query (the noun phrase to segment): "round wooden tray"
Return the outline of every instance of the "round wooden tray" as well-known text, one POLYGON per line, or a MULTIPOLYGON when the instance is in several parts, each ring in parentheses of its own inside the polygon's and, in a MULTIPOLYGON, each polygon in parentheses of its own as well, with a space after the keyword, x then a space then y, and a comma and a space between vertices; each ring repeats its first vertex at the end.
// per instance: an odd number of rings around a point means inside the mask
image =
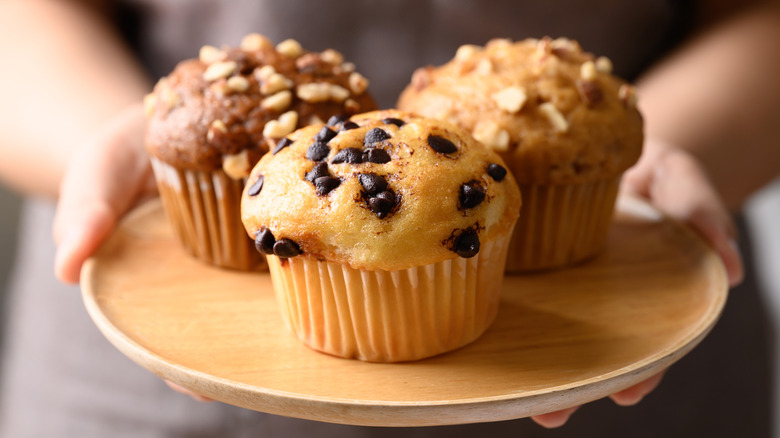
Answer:
POLYGON ((456 351, 421 361, 396 364, 379 364, 336 358, 308 349, 288 332, 278 314, 268 274, 231 272, 206 266, 186 255, 174 239, 159 202, 154 201, 134 211, 86 265, 82 275, 83 297, 88 311, 103 334, 123 353, 157 375, 211 398, 250 409, 287 416, 338 423, 383 426, 419 426, 494 421, 531 416, 595 400, 632 385, 668 367, 692 349, 714 325, 727 299, 727 280, 721 261, 692 231, 664 217, 641 200, 621 196, 605 253, 587 263, 570 269, 505 278, 499 315, 493 326, 477 341, 456 351))

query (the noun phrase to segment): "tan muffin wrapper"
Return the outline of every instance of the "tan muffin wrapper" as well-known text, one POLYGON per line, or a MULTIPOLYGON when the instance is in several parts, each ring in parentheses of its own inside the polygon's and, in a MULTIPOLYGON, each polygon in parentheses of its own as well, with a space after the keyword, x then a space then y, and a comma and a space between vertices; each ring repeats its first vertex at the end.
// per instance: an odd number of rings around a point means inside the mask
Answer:
POLYGON ((265 258, 255 250, 254 243, 246 234, 240 218, 240 200, 245 181, 232 179, 223 170, 205 171, 178 169, 152 156, 151 160, 164 208, 177 237, 187 252, 203 262, 219 267, 243 270, 254 270, 265 269, 265 258))
POLYGON ((454 350, 475 340, 492 324, 497 312, 509 237, 505 236, 491 242, 484 242, 478 254, 470 259, 455 258, 423 266, 391 271, 354 269, 346 265, 302 257, 286 259, 268 255, 268 262, 278 303, 287 325, 303 343, 316 350, 336 356, 375 362, 393 362, 417 360, 454 350))
POLYGON ((534 184, 520 184, 524 204, 512 237, 506 265, 508 272, 515 273, 568 266, 584 261, 596 255, 604 246, 611 222, 620 180, 620 176, 581 184, 550 185, 534 184))

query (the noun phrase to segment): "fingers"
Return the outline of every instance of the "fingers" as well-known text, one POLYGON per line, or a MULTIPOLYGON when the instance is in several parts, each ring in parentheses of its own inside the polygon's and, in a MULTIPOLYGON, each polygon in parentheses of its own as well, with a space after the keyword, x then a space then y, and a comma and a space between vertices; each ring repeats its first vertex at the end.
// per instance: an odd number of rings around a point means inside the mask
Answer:
POLYGON ((580 407, 578 406, 573 407, 541 415, 532 416, 531 419, 538 424, 548 429, 560 427, 564 425, 575 411, 580 407))
POLYGON ((621 406, 631 406, 639 403, 642 399, 656 388, 660 383, 663 378, 665 372, 662 372, 652 377, 633 386, 609 396, 615 403, 621 406))
POLYGON ((189 396, 197 401, 204 402, 210 402, 215 401, 212 399, 193 392, 173 382, 167 380, 163 380, 170 388, 179 393, 189 396))
POLYGON ((689 225, 697 231, 713 248, 719 255, 725 266, 730 286, 735 286, 742 281, 744 274, 742 259, 736 243, 736 229, 730 214, 702 167, 694 157, 681 150, 651 144, 635 167, 626 172, 623 181, 624 188, 648 199, 659 209, 669 216, 689 225))
POLYGON ((114 228, 118 219, 143 195, 153 191, 154 181, 148 159, 143 146, 143 130, 145 126, 145 119, 141 105, 129 108, 115 118, 83 146, 68 165, 60 189, 60 195, 53 230, 55 241, 58 245, 55 261, 55 274, 62 282, 77 283, 81 267, 85 260, 93 254, 114 228))

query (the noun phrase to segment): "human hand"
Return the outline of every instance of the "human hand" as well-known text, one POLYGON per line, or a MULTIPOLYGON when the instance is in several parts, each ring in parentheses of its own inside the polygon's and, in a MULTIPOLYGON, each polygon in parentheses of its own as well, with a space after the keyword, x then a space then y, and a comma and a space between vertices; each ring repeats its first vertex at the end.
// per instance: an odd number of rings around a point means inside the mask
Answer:
POLYGON ((146 122, 143 108, 140 104, 129 107, 113 118, 91 137, 86 142, 69 163, 60 186, 59 200, 53 226, 53 233, 57 247, 55 259, 55 274, 64 283, 78 283, 82 265, 99 247, 115 228, 117 222, 128 210, 142 199, 156 192, 155 182, 143 142, 143 134, 146 122))
MULTIPOLYGON (((143 132, 146 122, 142 106, 134 105, 119 114, 88 140, 68 165, 60 189, 59 201, 53 227, 54 238, 58 245, 55 260, 55 274, 64 283, 78 283, 82 265, 111 233, 122 216, 141 200, 156 193, 155 183, 143 142, 143 132)), ((211 400, 166 380, 167 385, 176 391, 188 395, 199 402, 211 400)))
MULTIPOLYGON (((741 258, 735 242, 736 230, 730 215, 723 202, 715 190, 703 168, 693 156, 684 151, 676 149, 659 142, 650 141, 647 145, 640 161, 624 175, 622 189, 630 193, 646 198, 657 208, 667 215, 692 227, 714 248, 724 263, 730 286, 734 286, 742 282, 743 268, 741 258)), ((622 406, 634 405, 658 386, 663 376, 662 372, 638 384, 610 396, 615 403, 622 406)), ((547 428, 561 427, 580 406, 575 407, 532 417, 535 422, 547 428)))

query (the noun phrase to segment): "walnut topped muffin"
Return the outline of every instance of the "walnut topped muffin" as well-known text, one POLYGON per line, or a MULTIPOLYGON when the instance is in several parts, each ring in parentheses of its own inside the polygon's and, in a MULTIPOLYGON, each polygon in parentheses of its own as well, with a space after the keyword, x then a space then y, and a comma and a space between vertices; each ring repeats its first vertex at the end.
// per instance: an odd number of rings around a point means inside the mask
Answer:
POLYGON ((319 53, 305 51, 295 40, 286 40, 275 46, 262 35, 250 34, 242 40, 240 47, 201 47, 199 58, 182 61, 168 76, 161 79, 145 101, 150 118, 146 145, 153 156, 178 168, 211 170, 223 167, 229 175, 237 173, 243 178, 262 153, 268 150, 267 141, 274 142, 300 127, 326 120, 334 114, 352 114, 376 109, 376 104, 367 90, 368 82, 351 63, 345 63, 341 54, 331 49, 319 53), (233 161, 244 151, 250 155, 244 161, 244 172, 234 172, 233 161))
POLYGON ((525 271, 567 266, 593 256, 604 246, 620 178, 623 172, 638 160, 643 144, 643 122, 636 105, 637 98, 634 88, 623 80, 611 74, 612 64, 608 59, 585 52, 574 40, 542 38, 514 42, 503 39, 492 40, 485 46, 465 45, 460 47, 451 61, 439 67, 425 67, 417 70, 399 99, 398 108, 449 121, 466 129, 478 140, 489 146, 503 157, 520 186, 524 202, 507 264, 510 271, 525 271))
POLYGON ((315 125, 302 129, 287 137, 288 144, 264 157, 252 172, 243 200, 242 219, 252 237, 262 230, 270 232, 278 239, 292 240, 308 256, 346 264, 357 269, 401 269, 462 256, 475 256, 480 240, 489 240, 506 233, 513 226, 519 205, 519 194, 515 184, 497 155, 477 143, 466 133, 452 125, 397 111, 381 111, 356 116, 344 121, 334 119, 329 126, 315 125))
POLYGON ((636 107, 636 94, 632 86, 611 74, 612 66, 608 59, 583 51, 577 42, 572 40, 543 38, 512 42, 500 39, 491 41, 484 47, 469 45, 461 46, 452 61, 438 68, 426 67, 416 71, 411 82, 399 99, 398 108, 450 121, 470 131, 476 138, 501 154, 516 171, 515 176, 519 183, 575 183, 616 176, 635 163, 640 155, 643 137, 641 116, 636 107))
POLYGON ((239 47, 202 47, 198 58, 182 61, 168 76, 161 79, 144 101, 149 119, 146 142, 166 212, 182 244, 189 253, 208 264, 244 270, 264 266, 264 260, 253 249, 252 241, 245 236, 240 220, 240 197, 248 173, 260 157, 281 138, 298 128, 325 120, 334 115, 348 115, 377 108, 367 89, 368 82, 340 53, 331 49, 319 53, 306 51, 295 40, 286 40, 274 46, 268 39, 258 34, 250 34, 243 39, 239 47))
POLYGON ((250 176, 242 200, 242 219, 259 252, 266 254, 274 288, 285 321, 297 337, 313 349, 343 357, 382 362, 415 360, 449 351, 473 341, 485 331, 496 316, 509 238, 520 208, 520 192, 500 157, 452 124, 393 110, 356 115, 348 119, 335 117, 325 125, 314 125, 291 133, 257 163, 250 176))

